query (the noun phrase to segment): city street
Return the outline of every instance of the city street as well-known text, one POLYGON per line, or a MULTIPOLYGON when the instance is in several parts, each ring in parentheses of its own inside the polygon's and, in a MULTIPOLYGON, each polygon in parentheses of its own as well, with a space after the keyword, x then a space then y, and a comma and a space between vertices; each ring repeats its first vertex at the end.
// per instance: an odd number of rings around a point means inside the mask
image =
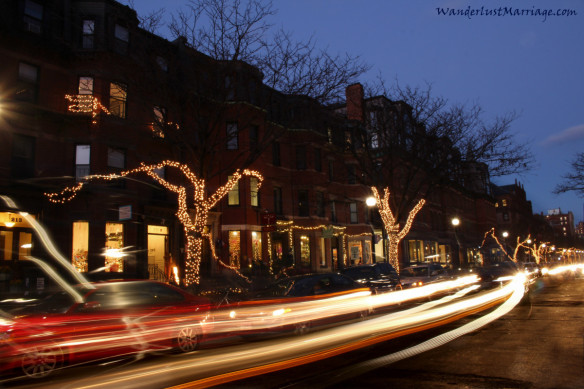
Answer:
MULTIPOLYGON (((541 278, 534 286, 529 302, 522 303, 505 316, 479 330, 461 337, 441 347, 359 375, 339 381, 338 375, 351 373, 340 367, 314 377, 296 381, 291 387, 403 388, 584 388, 584 303, 584 278, 568 279, 558 276, 541 278)), ((393 353, 397 346, 389 342, 351 359, 350 364, 367 364, 367 360, 383 354, 382 348, 393 353)), ((257 380, 251 387, 265 387, 257 380)), ((312 370, 324 371, 323 367, 312 366, 312 370)), ((414 344, 415 339, 400 341, 414 344)), ((421 336, 416 336, 418 341, 423 340, 421 336)))

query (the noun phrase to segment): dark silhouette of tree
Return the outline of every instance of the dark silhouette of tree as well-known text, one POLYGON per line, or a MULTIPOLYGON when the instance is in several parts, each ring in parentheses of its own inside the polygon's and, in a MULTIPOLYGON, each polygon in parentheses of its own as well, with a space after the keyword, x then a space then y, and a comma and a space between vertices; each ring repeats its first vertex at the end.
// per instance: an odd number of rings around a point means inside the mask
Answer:
POLYGON ((563 182, 557 185, 554 191, 554 193, 558 194, 570 192, 576 192, 580 196, 584 196, 584 153, 578 153, 575 157, 571 164, 571 171, 563 176, 563 182))

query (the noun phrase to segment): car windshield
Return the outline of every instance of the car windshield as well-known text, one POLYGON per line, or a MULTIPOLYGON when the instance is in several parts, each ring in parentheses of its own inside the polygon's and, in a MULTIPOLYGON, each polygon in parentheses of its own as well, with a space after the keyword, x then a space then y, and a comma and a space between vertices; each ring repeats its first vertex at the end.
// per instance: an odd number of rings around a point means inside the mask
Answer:
POLYGON ((375 268, 366 267, 368 268, 349 268, 344 271, 344 274, 354 279, 365 279, 363 278, 372 279, 377 278, 377 275, 374 269, 375 268))
POLYGON ((401 276, 404 277, 424 277, 428 276, 428 268, 426 267, 413 267, 411 268, 406 268, 402 270, 401 276))

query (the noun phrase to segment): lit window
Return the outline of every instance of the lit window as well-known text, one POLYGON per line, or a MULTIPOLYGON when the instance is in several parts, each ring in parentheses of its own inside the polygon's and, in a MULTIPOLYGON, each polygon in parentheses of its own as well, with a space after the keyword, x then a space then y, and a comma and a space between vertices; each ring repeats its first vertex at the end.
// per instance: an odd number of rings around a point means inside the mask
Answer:
POLYGON ((250 180, 250 192, 251 206, 255 206, 255 207, 259 206, 259 192, 258 194, 259 188, 259 182, 257 178, 255 177, 251 177, 250 180))
POLYGON ((229 265, 232 267, 238 268, 241 266, 240 259, 240 231, 229 231, 229 265))
POLYGON ((507 206, 507 200, 506 199, 502 199, 502 206, 505 207, 507 206))
POLYGON ((109 110, 111 114, 121 118, 125 118, 126 116, 127 91, 127 87, 125 84, 112 82, 110 85, 110 103, 109 110))
MULTIPOLYGON (((235 206, 240 204, 239 199, 239 182, 237 182, 228 193, 228 205, 230 205, 235 206)), ((227 178, 232 179, 232 175, 227 178)))
POLYGON ((79 221, 77 222, 73 222, 72 247, 72 263, 74 268, 79 272, 88 272, 88 252, 89 230, 89 223, 85 221, 79 221))
POLYGON ((105 232, 106 236, 105 241, 105 272, 124 272, 123 249, 124 245, 123 224, 119 223, 106 223, 106 228, 105 232))

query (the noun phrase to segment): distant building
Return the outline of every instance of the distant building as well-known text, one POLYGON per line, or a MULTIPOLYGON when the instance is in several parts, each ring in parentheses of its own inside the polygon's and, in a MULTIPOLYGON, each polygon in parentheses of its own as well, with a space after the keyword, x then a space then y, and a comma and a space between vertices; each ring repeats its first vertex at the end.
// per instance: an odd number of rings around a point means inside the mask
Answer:
POLYGON ((569 241, 575 237, 574 217, 572 212, 570 211, 567 213, 562 213, 561 208, 549 209, 545 217, 546 219, 553 229, 555 238, 569 241))
POLYGON ((532 203, 527 198, 524 187, 516 180, 514 184, 501 186, 493 185, 493 194, 496 200, 497 228, 501 234, 505 230, 514 241, 518 237, 525 239, 533 232, 531 228, 533 221, 532 203))

